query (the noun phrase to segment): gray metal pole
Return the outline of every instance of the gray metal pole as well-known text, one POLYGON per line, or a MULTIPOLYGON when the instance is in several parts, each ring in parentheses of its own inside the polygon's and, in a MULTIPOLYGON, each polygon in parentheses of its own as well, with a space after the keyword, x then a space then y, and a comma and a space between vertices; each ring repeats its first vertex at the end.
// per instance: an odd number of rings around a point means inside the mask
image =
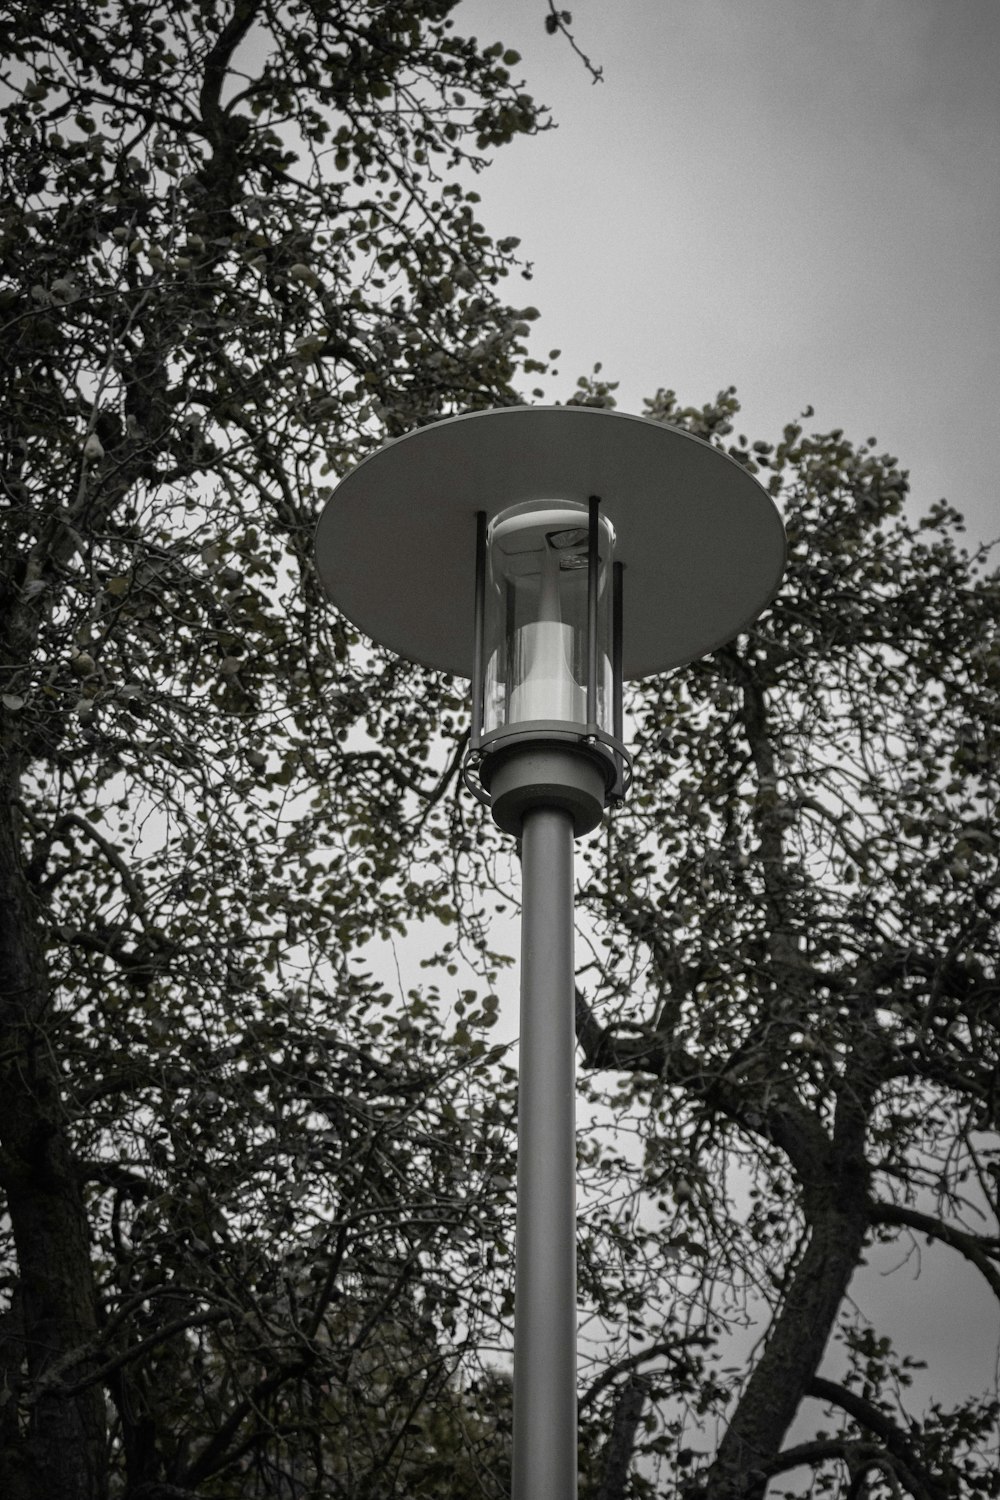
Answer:
POLYGON ((521 994, 518 1129, 513 1447, 513 1500, 577 1500, 576 1382, 575 1055, 573 921, 573 819, 567 811, 545 806, 528 809, 523 818, 521 994))

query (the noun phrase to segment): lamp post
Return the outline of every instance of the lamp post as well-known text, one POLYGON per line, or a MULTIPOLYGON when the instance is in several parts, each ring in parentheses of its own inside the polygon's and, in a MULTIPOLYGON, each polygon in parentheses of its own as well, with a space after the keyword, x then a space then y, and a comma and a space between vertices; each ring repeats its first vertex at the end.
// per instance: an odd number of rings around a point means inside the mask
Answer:
POLYGON ((622 683, 683 664, 720 647, 753 622, 778 589, 786 557, 782 524, 771 498, 745 469, 713 446, 662 423, 601 409, 571 406, 501 408, 442 420, 391 442, 358 465, 337 488, 320 517, 316 543, 318 570, 333 601, 363 632, 407 658, 472 680, 472 715, 465 781, 503 830, 522 840, 521 1002, 518 1122, 513 1455, 513 1500, 572 1500, 576 1495, 575 1091, 574 1076, 573 847, 628 790, 632 769, 622 730, 622 683))

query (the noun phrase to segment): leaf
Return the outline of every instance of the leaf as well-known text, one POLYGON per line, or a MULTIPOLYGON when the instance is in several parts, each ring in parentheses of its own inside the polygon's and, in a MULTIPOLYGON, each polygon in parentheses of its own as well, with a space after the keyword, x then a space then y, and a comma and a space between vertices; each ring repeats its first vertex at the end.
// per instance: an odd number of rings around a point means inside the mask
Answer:
POLYGON ((16 712, 23 708, 25 702, 24 698, 17 694, 3 694, 0 700, 7 709, 12 712, 16 712))

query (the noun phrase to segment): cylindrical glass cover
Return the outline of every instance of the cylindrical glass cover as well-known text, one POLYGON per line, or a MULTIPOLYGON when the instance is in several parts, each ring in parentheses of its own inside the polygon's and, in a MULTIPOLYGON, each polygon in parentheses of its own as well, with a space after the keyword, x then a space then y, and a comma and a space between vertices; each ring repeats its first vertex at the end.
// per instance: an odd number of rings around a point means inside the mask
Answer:
MULTIPOLYGON (((484 735, 536 721, 563 721, 585 728, 587 714, 588 510, 576 502, 544 500, 521 503, 496 515, 488 530, 484 644, 485 662, 484 735)), ((604 516, 598 518, 597 677, 596 727, 610 732, 613 709, 611 663, 613 528, 604 516)))

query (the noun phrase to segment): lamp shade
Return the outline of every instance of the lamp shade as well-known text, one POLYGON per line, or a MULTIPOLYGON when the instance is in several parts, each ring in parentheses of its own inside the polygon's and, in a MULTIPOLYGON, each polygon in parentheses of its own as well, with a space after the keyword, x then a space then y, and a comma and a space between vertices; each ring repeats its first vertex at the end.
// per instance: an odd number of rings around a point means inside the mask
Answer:
POLYGON ((594 495, 615 531, 614 556, 624 565, 623 676, 634 680, 684 663, 716 649, 748 626, 775 595, 784 569, 785 541, 781 519, 770 496, 747 470, 717 448, 678 429, 649 419, 597 408, 514 406, 445 419, 393 440, 361 462, 337 487, 321 514, 316 537, 317 568, 329 595, 345 616, 372 639, 423 665, 469 678, 473 672, 473 613, 477 512, 489 519, 528 501, 574 502, 585 509, 594 495))

